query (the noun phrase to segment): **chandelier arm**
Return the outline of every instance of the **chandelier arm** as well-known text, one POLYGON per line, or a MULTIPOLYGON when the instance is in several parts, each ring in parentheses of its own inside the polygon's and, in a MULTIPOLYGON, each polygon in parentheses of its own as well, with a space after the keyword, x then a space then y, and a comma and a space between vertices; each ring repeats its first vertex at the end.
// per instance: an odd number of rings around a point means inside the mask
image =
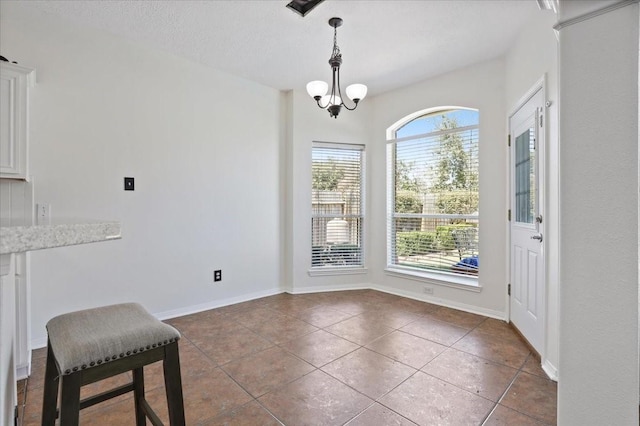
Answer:
POLYGON ((340 68, 338 65, 337 69, 334 70, 334 75, 338 74, 337 75, 337 79, 333 78, 338 81, 337 82, 338 93, 341 100, 341 104, 344 105, 344 100, 342 96, 340 84, 340 68))
POLYGON ((358 105, 358 103, 356 102, 354 102, 354 106, 351 108, 348 107, 344 102, 343 100, 342 102, 342 106, 344 106, 344 108, 350 111, 352 111, 356 109, 358 105))
MULTIPOLYGON (((356 109, 358 104, 357 102, 354 102, 354 106, 351 108, 346 104, 343 96, 341 92, 340 79, 340 69, 338 66, 337 71, 337 81, 338 93, 340 97, 341 101, 341 106, 350 111, 352 111, 356 109)), ((334 74, 334 88, 335 86, 335 72, 334 74)))
POLYGON ((321 98, 316 101, 319 108, 324 109, 326 109, 328 107, 329 103, 326 104, 328 105, 322 106, 321 102, 321 98))

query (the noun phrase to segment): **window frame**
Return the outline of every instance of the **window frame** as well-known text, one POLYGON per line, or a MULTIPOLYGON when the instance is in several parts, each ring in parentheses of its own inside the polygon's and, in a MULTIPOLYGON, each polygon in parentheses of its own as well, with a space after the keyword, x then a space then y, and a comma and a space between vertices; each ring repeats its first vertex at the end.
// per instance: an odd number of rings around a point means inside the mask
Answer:
MULTIPOLYGON (((406 125, 425 116, 441 114, 457 110, 469 110, 478 112, 478 124, 457 128, 461 130, 477 129, 477 148, 479 153, 480 143, 480 133, 479 110, 471 108, 455 106, 447 106, 427 109, 413 113, 403 118, 387 129, 386 156, 387 187, 386 192, 387 205, 386 220, 386 235, 387 241, 385 274, 389 276, 398 277, 426 283, 456 288, 474 292, 481 292, 481 287, 478 275, 474 275, 431 269, 425 269, 398 264, 393 261, 395 244, 394 240, 395 226, 395 220, 403 216, 413 216, 410 214, 396 213, 396 171, 397 163, 395 146, 401 142, 436 136, 450 131, 436 131, 408 136, 396 137, 398 131, 406 125)), ((476 215, 455 215, 477 220, 479 229, 480 223, 480 214, 476 215)), ((428 218, 421 214, 415 214, 415 217, 428 218)), ((448 216, 444 215, 426 215, 430 218, 436 216, 448 216)))
MULTIPOLYGON (((350 143, 334 142, 313 141, 311 150, 312 164, 313 165, 313 155, 315 149, 329 149, 349 151, 358 151, 360 156, 360 193, 359 214, 355 215, 335 215, 317 214, 313 212, 313 178, 310 186, 311 192, 311 231, 310 235, 311 243, 310 249, 311 259, 308 271, 308 276, 325 276, 366 274, 368 271, 366 267, 365 235, 366 201, 366 145, 350 143), (360 263, 356 265, 327 265, 313 266, 313 245, 314 237, 313 220, 317 218, 326 218, 330 216, 332 217, 353 218, 357 218, 360 222, 359 232, 360 248, 360 263)), ((313 173, 313 166, 310 172, 313 173)))

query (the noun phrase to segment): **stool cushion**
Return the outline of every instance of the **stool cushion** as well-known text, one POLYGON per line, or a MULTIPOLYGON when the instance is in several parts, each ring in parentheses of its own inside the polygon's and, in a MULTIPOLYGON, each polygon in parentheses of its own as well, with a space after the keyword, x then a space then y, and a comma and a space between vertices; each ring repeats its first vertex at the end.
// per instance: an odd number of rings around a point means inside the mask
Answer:
POLYGON ((132 355, 177 341, 180 337, 180 333, 172 327, 163 323, 151 315, 138 303, 126 303, 67 313, 51 319, 46 325, 50 344, 56 359, 61 374, 67 375, 82 369, 90 368, 111 361, 132 355))

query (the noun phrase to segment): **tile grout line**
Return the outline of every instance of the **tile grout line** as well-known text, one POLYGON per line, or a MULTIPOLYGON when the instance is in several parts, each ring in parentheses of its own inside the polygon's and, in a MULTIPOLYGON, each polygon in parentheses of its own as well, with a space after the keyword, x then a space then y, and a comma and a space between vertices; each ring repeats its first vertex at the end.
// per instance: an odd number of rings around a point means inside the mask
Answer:
MULTIPOLYGON (((445 349, 444 351, 437 355, 431 360, 424 364, 421 368, 417 369, 412 366, 407 366, 416 370, 410 375, 399 383, 380 396, 374 399, 366 395, 354 388, 348 384, 328 373, 323 370, 322 371, 355 391, 363 395, 368 398, 373 400, 373 402, 363 410, 359 413, 350 419, 344 424, 346 424, 354 420, 372 406, 377 403, 403 418, 404 418, 413 423, 413 421, 400 413, 399 413, 383 403, 381 400, 386 396, 392 392, 420 372, 428 375, 428 373, 423 372, 422 369, 431 362, 437 358, 447 350, 445 349)), ((373 352, 390 360, 405 365, 407 365, 403 363, 395 360, 383 354, 381 354, 371 349, 366 348, 366 345, 361 345, 357 350, 362 348, 370 350, 373 352)), ((400 329, 413 322, 418 321, 417 319, 407 324, 406 324, 399 328, 394 328, 394 332, 395 331, 405 332, 400 329)), ((413 335, 410 333, 404 332, 415 337, 419 338, 436 343, 441 345, 443 344, 439 342, 435 342, 431 340, 422 338, 422 337, 413 335)), ((367 344, 371 343, 392 333, 387 333, 375 339, 367 344)), ((443 345, 449 348, 453 345, 443 345)), ((448 383, 456 388, 458 386, 448 383)), ((469 392, 464 389, 458 388, 464 391, 469 392)), ((435 378, 439 381, 441 379, 435 378)))
MULTIPOLYGON (((359 346, 353 350, 338 357, 318 367, 314 371, 318 370, 372 401, 371 403, 362 410, 346 421, 343 425, 347 424, 355 419, 371 407, 377 403, 403 418, 410 420, 404 416, 379 402, 380 399, 399 386, 419 371, 417 370, 400 383, 379 397, 374 399, 358 390, 322 369, 324 367, 361 349, 369 350, 394 362, 397 362, 403 365, 405 364, 390 358, 373 350, 366 348, 366 346, 338 335, 325 329, 334 325, 361 315, 366 311, 352 316, 348 318, 326 326, 319 329, 344 340, 359 346)), ((367 343, 367 344, 371 343, 392 333, 399 330, 399 328, 390 327, 392 331, 384 334, 367 343)), ((306 362, 303 358, 299 358, 306 362)), ((408 366, 409 367, 415 369, 414 367, 408 366)), ((293 355, 297 357, 294 353, 293 355)))
MULTIPOLYGON (((335 377, 321 368, 325 366, 340 359, 345 357, 350 354, 356 351, 364 348, 369 350, 392 361, 393 362, 397 362, 403 365, 406 365, 387 356, 379 353, 374 350, 366 348, 366 344, 364 345, 345 338, 330 331, 325 329, 331 326, 356 317, 362 315, 365 311, 359 314, 353 315, 350 317, 324 327, 318 327, 318 329, 304 335, 298 336, 291 339, 289 341, 299 338, 312 333, 316 331, 322 330, 335 336, 343 339, 355 344, 359 346, 359 347, 331 361, 326 363, 320 367, 316 367, 312 364, 305 360, 290 352, 286 349, 281 346, 284 342, 279 344, 274 342, 273 343, 277 346, 300 360, 313 366, 316 369, 308 373, 282 385, 284 386, 297 380, 315 371, 319 370, 353 390, 368 398, 374 401, 370 404, 363 410, 347 421, 347 423, 353 420, 360 415, 365 411, 376 403, 380 404, 388 409, 404 418, 407 418, 389 407, 381 403, 380 400, 385 396, 400 386, 414 376, 419 372, 421 372, 435 378, 436 380, 442 380, 438 378, 430 375, 422 370, 425 366, 432 362, 446 352, 446 349, 438 354, 419 369, 415 369, 415 367, 407 366, 416 370, 409 376, 401 382, 379 397, 380 398, 373 399, 354 388, 348 384, 335 377)), ((401 326, 403 327, 391 327, 387 325, 393 331, 384 334, 378 337, 367 343, 367 344, 371 343, 388 335, 396 331, 406 333, 415 337, 423 339, 423 337, 414 335, 405 331, 401 330, 404 327, 419 320, 421 318, 417 318, 408 323, 401 326)), ((479 327, 482 323, 486 321, 486 318, 485 318, 473 327, 469 328, 466 333, 456 340, 449 345, 443 345, 448 349, 458 350, 453 348, 453 344, 454 345, 468 335, 474 330, 479 327)), ((419 316, 423 318, 426 316, 430 319, 439 322, 465 329, 467 327, 461 327, 458 325, 432 316, 427 313, 419 316)), ((497 408, 498 403, 479 395, 476 395, 494 404, 492 408, 487 415, 483 421, 484 422, 491 414, 497 408)), ((442 381, 446 383, 472 395, 475 395, 469 391, 446 381, 442 381)), ((308 322, 297 317, 290 315, 282 314, 278 312, 279 314, 287 316, 301 321, 308 322)), ((442 345, 443 342, 436 342, 429 339, 425 339, 426 340, 438 344, 442 345)), ((276 390, 277 389, 273 389, 260 396, 261 397, 276 390)), ((500 363, 496 363, 490 360, 486 360, 493 364, 504 365, 500 363)), ((521 367, 526 363, 527 357, 521 367)), ((507 387, 507 391, 508 390, 512 382, 507 387)), ((517 372, 513 379, 518 376, 517 372)), ((469 354, 473 356, 478 356, 473 354, 469 354)), ((259 399, 255 398, 253 399, 257 401, 259 399)), ((259 353, 260 351, 251 354, 259 353)), ((314 324, 308 323, 312 326, 314 324)), ((243 389, 248 392, 244 387, 243 389)), ((460 351, 466 353, 468 352, 462 351, 460 351)), ((477 357, 483 359, 485 358, 479 357, 477 357)), ((273 415, 270 411, 268 412, 273 415)), ((256 332, 250 329, 251 331, 256 332)), ((502 397, 497 400, 499 400, 503 397, 502 397)), ((250 394, 252 397, 254 396, 250 394)))
MULTIPOLYGON (((283 425, 285 424, 273 413, 269 409, 263 405, 259 399, 264 396, 278 389, 271 389, 264 393, 256 397, 224 369, 221 365, 217 365, 216 368, 220 369, 226 376, 245 392, 251 399, 245 403, 235 408, 223 411, 217 415, 208 419, 211 420, 224 414, 233 412, 253 402, 255 402, 263 408, 276 420, 283 425)), ((315 369, 295 379, 279 385, 285 386, 319 369, 311 364, 307 363, 315 369)), ((239 360, 279 346, 275 345, 261 351, 257 351, 237 359, 239 360)), ((228 364, 237 360, 233 360, 222 365, 228 364)))
MULTIPOLYGON (((426 375, 434 378, 472 395, 476 394, 423 371, 426 366, 442 357, 449 349, 473 356, 495 365, 504 366, 514 369, 514 367, 453 347, 463 339, 476 330, 482 334, 498 339, 503 340, 502 336, 498 333, 499 329, 490 328, 491 331, 480 329, 481 325, 490 319, 485 317, 477 324, 469 328, 433 315, 439 308, 429 312, 405 310, 400 306, 396 307, 395 304, 403 300, 402 298, 387 301, 383 298, 369 297, 370 293, 358 293, 358 301, 346 300, 348 304, 361 302, 367 308, 359 313, 347 312, 331 308, 332 298, 315 299, 311 298, 298 298, 292 294, 290 298, 276 299, 274 295, 267 297, 272 303, 262 302, 258 299, 254 303, 226 312, 220 312, 222 318, 228 320, 268 342, 271 346, 245 354, 226 362, 220 363, 205 352, 188 334, 183 331, 183 338, 193 346, 199 354, 212 363, 212 367, 220 370, 224 373, 224 377, 228 378, 250 397, 250 400, 231 409, 221 411, 214 416, 206 419, 197 419, 197 424, 205 423, 221 416, 238 411, 254 402, 273 419, 280 424, 285 424, 258 399, 267 395, 279 391, 292 383, 318 371, 324 374, 371 401, 365 408, 356 413, 343 424, 352 422, 376 404, 405 419, 412 422, 409 418, 383 404, 381 400, 421 372, 426 375), (414 369, 411 374, 377 398, 372 398, 323 370, 328 365, 352 354, 361 349, 366 349, 395 363, 414 369), (312 367, 310 371, 298 377, 278 384, 261 395, 255 397, 228 373, 224 368, 228 364, 251 357, 274 348, 278 348, 291 357, 312 367), (326 329, 357 317, 364 318, 366 313, 381 313, 376 307, 381 309, 389 307, 391 312, 396 309, 400 312, 418 316, 398 327, 385 324, 391 331, 385 333, 368 342, 360 344, 326 329), (420 339, 440 345, 445 348, 419 368, 414 367, 368 347, 368 345, 395 332, 395 330, 420 339), (314 365, 282 346, 300 339, 318 331, 323 331, 335 337, 354 344, 355 348, 319 366, 314 365), (243 314, 259 308, 265 309, 285 318, 302 322, 313 326, 315 329, 290 338, 283 342, 274 341, 235 319, 243 314), (459 328, 467 329, 466 333, 448 345, 443 343, 412 334, 401 329, 420 320, 422 317, 459 328), (349 316, 334 323, 321 327, 314 324, 307 320, 299 317, 305 312, 320 308, 322 306, 349 316), (296 300, 311 307, 300 310, 294 309, 283 314, 279 309, 287 309, 281 301, 296 300)), ((483 399, 491 401, 493 405, 480 424, 485 424, 496 410, 516 381, 523 373, 537 375, 524 370, 532 355, 529 351, 506 388, 495 402, 480 395, 476 395, 483 399)), ((23 411, 27 405, 28 392, 33 390, 33 383, 29 387, 30 378, 26 381, 24 394, 23 411)), ((463 323, 468 320, 463 316, 454 316, 448 315, 448 318, 463 323)), ((529 415, 514 409, 512 410, 536 421, 541 421, 529 415)), ((218 317, 206 319, 215 322, 218 317)), ((385 320, 393 321, 393 318, 385 318, 385 320)), ((430 303, 425 301, 419 301, 426 304, 430 303)), ((268 321, 275 320, 275 316, 268 321)), ((442 312, 447 315, 447 310, 442 312)), ((193 337, 197 337, 194 331, 193 337)))
MULTIPOLYGON (((354 352, 363 348, 368 349, 363 345, 349 340, 328 331, 324 329, 362 314, 361 312, 360 314, 352 315, 350 317, 324 327, 318 327, 318 329, 302 335, 294 337, 286 342, 276 343, 268 339, 267 340, 274 345, 270 348, 266 348, 260 351, 253 352, 237 359, 223 364, 220 364, 213 360, 196 344, 191 340, 187 338, 197 349, 209 359, 230 379, 248 394, 252 399, 246 403, 233 409, 227 410, 217 416, 212 417, 211 419, 217 417, 221 414, 228 412, 232 412, 254 401, 262 407, 280 423, 285 424, 278 417, 262 404, 259 398, 276 391, 316 371, 320 371, 348 387, 354 391, 373 401, 366 408, 348 420, 345 424, 351 421, 375 404, 379 400, 371 398, 323 370, 321 368, 354 352), (243 386, 223 368, 223 366, 232 362, 249 357, 273 348, 273 347, 277 347, 283 350, 297 359, 310 365, 315 368, 313 370, 303 375, 285 383, 280 383, 278 388, 271 389, 260 396, 256 397, 243 386), (322 330, 337 337, 358 345, 358 347, 347 353, 318 367, 299 357, 281 346, 289 341, 303 337, 319 330, 322 330)), ((265 337, 235 319, 229 318, 227 318, 254 333, 264 338, 265 337)), ((275 310, 268 308, 279 314, 306 322, 306 321, 290 315, 283 314, 275 310)), ((407 418, 392 410, 390 410, 402 417, 407 418)), ((381 338, 391 333, 391 332, 378 337, 381 338)), ((395 331, 400 329, 389 327, 395 331)), ((416 370, 410 377, 420 370, 416 370)), ((397 386, 390 390, 390 391, 396 388, 397 386)), ((313 324, 307 322, 308 324, 313 325, 313 324)), ((383 395, 384 397, 388 392, 383 395)), ((225 314, 226 316, 230 314, 225 314)))
MULTIPOLYGON (((482 424, 483 425, 488 421, 489 417, 495 411, 506 396, 509 391, 515 382, 521 375, 523 373, 527 374, 531 374, 524 370, 523 369, 526 364, 530 358, 535 356, 530 352, 527 356, 515 375, 509 384, 496 403, 493 409, 489 415, 482 424)), ((537 418, 513 408, 506 406, 504 407, 514 411, 526 417, 534 420, 542 424, 548 424, 537 418)))
MULTIPOLYGON (((200 348, 197 344, 187 337, 187 339, 197 350, 214 364, 216 369, 218 369, 248 395, 251 399, 245 403, 231 409, 222 411, 215 416, 202 420, 200 423, 214 419, 222 415, 234 412, 241 408, 246 406, 252 402, 255 402, 268 412, 274 419, 283 425, 285 424, 269 410, 261 404, 258 398, 253 395, 223 368, 223 366, 237 360, 234 360, 221 364, 214 360, 200 348)), ((274 346, 250 353, 237 359, 238 360, 243 359, 256 354, 278 346, 274 344, 274 346)), ((229 318, 227 318, 254 333, 260 335, 249 328, 240 323, 236 320, 229 318)), ((271 391, 264 393, 265 395, 271 391)))
MULTIPOLYGON (((473 331, 479 328, 481 324, 485 322, 488 318, 486 318, 472 328, 463 336, 450 345, 446 349, 424 365, 419 371, 441 381, 461 390, 484 399, 491 402, 493 406, 480 423, 480 426, 484 425, 497 408, 500 402, 504 397, 516 379, 518 377, 522 367, 527 363, 530 353, 525 359, 519 369, 516 369, 516 373, 503 392, 497 400, 495 401, 480 395, 476 395, 461 387, 455 384, 439 378, 421 370, 444 354, 448 349, 465 353, 478 358, 482 359, 495 365, 502 365, 507 366, 504 364, 495 362, 479 356, 454 347, 453 346, 473 331)), ((506 367, 513 368, 510 365, 506 367)))
MULTIPOLYGON (((323 327, 318 327, 318 330, 311 332, 323 331, 358 346, 358 347, 318 367, 300 357, 296 354, 281 346, 285 343, 303 336, 295 337, 287 342, 283 342, 276 345, 289 354, 300 360, 313 366, 314 370, 299 377, 285 384, 285 386, 288 384, 298 380, 314 372, 319 371, 337 381, 341 383, 372 401, 367 407, 346 421, 344 425, 350 422, 376 403, 376 401, 330 374, 321 368, 363 348, 365 346, 335 334, 325 328, 327 328, 356 317, 363 313, 353 314, 337 310, 336 311, 350 315, 349 317, 332 324, 327 325, 323 327)), ((256 398, 256 401, 275 418, 284 425, 282 421, 256 398)), ((297 317, 293 317, 299 320, 306 322, 311 325, 315 326, 316 325, 297 317)), ((261 396, 261 397, 276 390, 274 389, 261 396)), ((311 334, 310 332, 305 335, 311 334)))

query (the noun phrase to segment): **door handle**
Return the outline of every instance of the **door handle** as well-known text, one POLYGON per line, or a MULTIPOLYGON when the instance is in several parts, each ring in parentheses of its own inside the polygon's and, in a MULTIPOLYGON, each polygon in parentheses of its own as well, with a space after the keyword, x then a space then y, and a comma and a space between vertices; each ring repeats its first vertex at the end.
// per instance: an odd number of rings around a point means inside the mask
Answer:
POLYGON ((538 240, 540 242, 544 241, 543 240, 543 238, 542 234, 539 234, 531 236, 531 239, 538 240))

